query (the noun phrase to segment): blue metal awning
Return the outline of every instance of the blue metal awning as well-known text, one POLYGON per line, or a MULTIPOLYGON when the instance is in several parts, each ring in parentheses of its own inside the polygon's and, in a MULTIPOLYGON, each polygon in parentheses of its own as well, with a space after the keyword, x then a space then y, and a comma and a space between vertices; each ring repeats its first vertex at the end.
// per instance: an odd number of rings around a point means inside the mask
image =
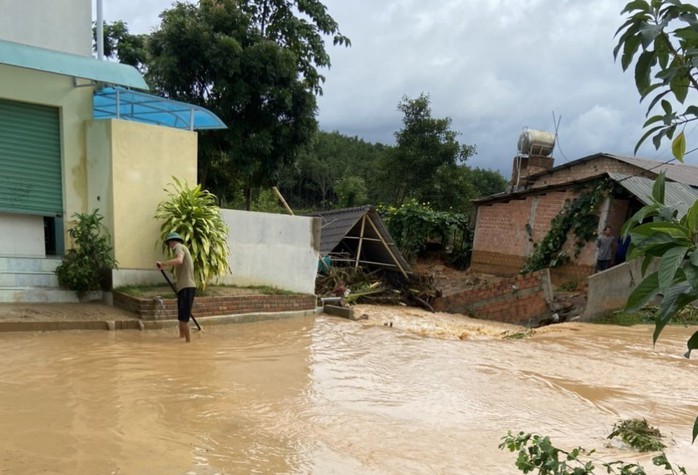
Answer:
POLYGON ((98 60, 91 57, 65 53, 3 40, 0 40, 0 64, 64 75, 109 84, 146 90, 150 89, 138 70, 131 66, 119 63, 98 60))
POLYGON ((94 97, 94 119, 101 119, 115 118, 189 130, 212 129, 223 129, 227 127, 220 118, 205 108, 144 93, 121 88, 113 88, 109 87, 95 92, 94 97))

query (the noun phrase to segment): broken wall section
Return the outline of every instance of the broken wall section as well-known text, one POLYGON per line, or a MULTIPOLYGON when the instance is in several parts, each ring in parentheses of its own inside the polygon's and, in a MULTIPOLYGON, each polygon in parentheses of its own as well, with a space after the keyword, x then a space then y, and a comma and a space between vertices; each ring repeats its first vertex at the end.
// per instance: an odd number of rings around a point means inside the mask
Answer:
POLYGON ((549 269, 545 269, 532 273, 503 279, 495 283, 437 298, 433 306, 435 311, 464 314, 472 317, 528 326, 533 325, 539 320, 550 316, 550 306, 553 296, 549 269))

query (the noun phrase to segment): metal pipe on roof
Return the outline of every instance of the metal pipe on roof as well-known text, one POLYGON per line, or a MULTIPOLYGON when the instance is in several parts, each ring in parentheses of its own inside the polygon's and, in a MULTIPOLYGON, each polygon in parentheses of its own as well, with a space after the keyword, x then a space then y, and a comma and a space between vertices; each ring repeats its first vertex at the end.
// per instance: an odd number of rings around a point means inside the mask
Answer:
POLYGON ((97 57, 99 60, 103 60, 104 52, 103 21, 103 0, 96 0, 96 31, 97 53, 97 57))

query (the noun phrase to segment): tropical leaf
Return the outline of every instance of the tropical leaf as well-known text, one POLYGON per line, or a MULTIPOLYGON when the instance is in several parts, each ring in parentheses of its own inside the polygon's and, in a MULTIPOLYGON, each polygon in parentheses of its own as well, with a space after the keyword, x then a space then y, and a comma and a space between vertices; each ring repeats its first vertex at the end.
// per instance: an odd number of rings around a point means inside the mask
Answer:
POLYGON ((658 281, 660 292, 665 293, 675 280, 675 275, 677 271, 681 266, 688 249, 687 247, 681 247, 673 247, 663 254, 661 261, 660 259, 658 274, 658 281))
POLYGON ((672 142, 672 155, 679 161, 683 163, 686 150, 686 143, 685 136, 682 131, 672 142))
POLYGON ((658 272, 653 272, 643 279, 643 280, 632 292, 628 298, 625 308, 626 311, 634 311, 638 310, 647 304, 659 294, 659 289, 658 272))
POLYGON ((655 343, 664 328, 671 320, 678 310, 696 299, 696 295, 690 283, 686 282, 680 282, 671 287, 663 296, 659 306, 659 310, 656 317, 655 324, 655 330, 653 334, 653 343, 655 343))

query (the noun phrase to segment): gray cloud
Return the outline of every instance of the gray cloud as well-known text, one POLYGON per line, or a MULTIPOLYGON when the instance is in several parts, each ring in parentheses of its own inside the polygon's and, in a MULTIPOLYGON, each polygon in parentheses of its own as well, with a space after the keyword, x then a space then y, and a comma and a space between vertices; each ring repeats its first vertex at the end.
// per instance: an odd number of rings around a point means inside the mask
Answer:
MULTIPOLYGON (((598 152, 632 154, 636 142, 642 134, 645 106, 640 103, 631 72, 623 73, 619 64, 613 61, 614 33, 624 20, 619 14, 627 0, 324 0, 329 12, 352 41, 351 48, 328 46, 333 68, 325 71, 324 95, 319 98, 319 121, 322 129, 360 137, 370 142, 394 143, 394 134, 402 125, 397 106, 403 96, 416 97, 422 92, 431 95, 433 117, 451 117, 463 143, 478 145, 478 155, 470 161, 471 165, 500 170, 505 176, 509 174, 519 135, 524 127, 554 131, 559 119, 559 138, 554 155, 558 164, 598 152)), ((158 23, 157 15, 171 3, 164 0, 106 0, 105 15, 109 21, 120 19, 126 20, 133 32, 148 31, 158 23)), ((642 148, 639 155, 657 159, 669 159, 668 145, 658 153, 649 145, 642 148)))

